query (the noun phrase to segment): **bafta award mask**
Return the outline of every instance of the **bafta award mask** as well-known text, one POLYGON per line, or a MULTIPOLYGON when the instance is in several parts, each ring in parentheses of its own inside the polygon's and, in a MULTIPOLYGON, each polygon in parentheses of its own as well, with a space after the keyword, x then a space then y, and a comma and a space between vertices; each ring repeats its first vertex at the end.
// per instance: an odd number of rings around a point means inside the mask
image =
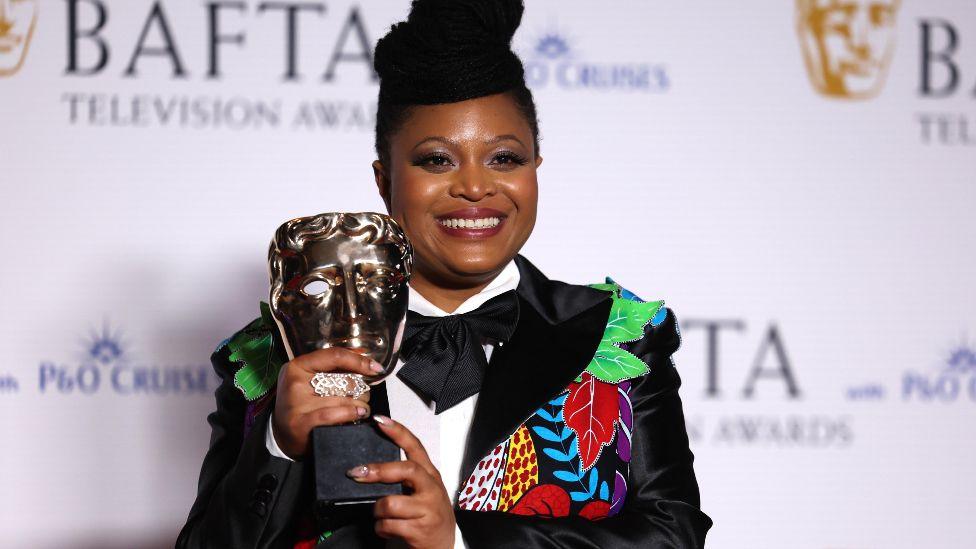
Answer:
POLYGON ((279 227, 270 246, 268 260, 271 283, 270 308, 283 336, 289 359, 317 349, 336 347, 348 348, 370 357, 385 367, 385 372, 372 379, 382 379, 395 367, 407 311, 408 297, 407 285, 412 264, 412 250, 400 226, 387 215, 368 213, 327 213, 290 220, 279 227))
POLYGON ((828 96, 852 99, 873 97, 881 90, 894 47, 895 21, 902 0, 797 0, 798 31, 804 58, 811 82, 820 93, 828 96))
POLYGON ((22 66, 27 55, 37 20, 39 0, 0 0, 0 76, 8 76, 17 72, 22 66))

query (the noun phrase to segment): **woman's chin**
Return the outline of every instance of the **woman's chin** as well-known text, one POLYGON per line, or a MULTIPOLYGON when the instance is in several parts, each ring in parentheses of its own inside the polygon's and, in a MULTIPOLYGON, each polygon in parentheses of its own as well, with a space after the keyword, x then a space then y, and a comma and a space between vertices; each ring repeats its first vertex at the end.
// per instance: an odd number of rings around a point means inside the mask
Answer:
POLYGON ((507 264, 510 258, 499 254, 495 253, 478 255, 460 252, 456 255, 451 256, 445 261, 444 266, 451 276, 459 280, 478 280, 487 277, 495 277, 507 264))
POLYGON ((427 270, 431 279, 439 278, 451 285, 477 284, 495 276, 514 258, 524 241, 509 231, 504 231, 490 238, 440 238, 428 243, 433 245, 428 247, 415 245, 416 263, 419 269, 427 270))

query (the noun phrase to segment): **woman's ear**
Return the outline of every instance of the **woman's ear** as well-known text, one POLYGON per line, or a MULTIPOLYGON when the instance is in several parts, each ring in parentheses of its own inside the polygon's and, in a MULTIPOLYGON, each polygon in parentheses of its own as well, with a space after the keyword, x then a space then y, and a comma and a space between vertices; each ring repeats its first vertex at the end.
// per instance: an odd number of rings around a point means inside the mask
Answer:
POLYGON ((388 214, 391 213, 390 190, 390 180, 384 166, 383 165, 380 160, 375 160, 372 164, 375 179, 379 193, 386 207, 388 214))
POLYGON ((537 155, 535 159, 535 165, 537 169, 541 164, 543 160, 543 158, 541 155, 537 155))

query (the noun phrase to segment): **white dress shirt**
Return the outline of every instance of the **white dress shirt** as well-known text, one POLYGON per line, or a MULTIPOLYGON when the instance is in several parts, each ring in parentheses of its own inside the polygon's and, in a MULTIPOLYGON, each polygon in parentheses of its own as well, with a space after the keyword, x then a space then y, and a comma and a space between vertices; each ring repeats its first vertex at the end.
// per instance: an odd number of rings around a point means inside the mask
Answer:
MULTIPOLYGON (((456 504, 457 493, 460 487, 461 463, 478 394, 471 396, 440 414, 434 415, 434 402, 425 400, 395 375, 404 364, 400 359, 393 372, 386 380, 391 415, 417 436, 427 451, 434 465, 439 471, 452 502, 456 504)), ((439 317, 473 311, 490 299, 503 293, 517 288, 520 278, 517 266, 512 260, 483 290, 464 301, 454 312, 448 313, 435 306, 411 287, 409 289, 409 309, 424 316, 439 317)), ((273 456, 291 460, 279 448, 274 437, 271 418, 266 433, 266 447, 273 456)), ((498 341, 483 341, 484 352, 489 359, 498 341)), ((455 548, 465 548, 460 531, 455 529, 455 548)))

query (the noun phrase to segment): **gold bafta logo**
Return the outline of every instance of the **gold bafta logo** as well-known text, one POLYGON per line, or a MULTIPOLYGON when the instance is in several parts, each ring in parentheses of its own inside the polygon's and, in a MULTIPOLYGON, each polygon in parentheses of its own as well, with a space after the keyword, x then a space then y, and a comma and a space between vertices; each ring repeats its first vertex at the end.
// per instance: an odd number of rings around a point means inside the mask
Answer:
POLYGON ((38 8, 38 0, 0 0, 0 76, 8 76, 17 72, 22 66, 27 55, 37 18, 38 8))
POLYGON ((866 99, 876 96, 883 87, 895 42, 895 21, 901 0, 797 0, 797 28, 804 60, 811 83, 821 94, 832 97, 852 99, 866 99))

